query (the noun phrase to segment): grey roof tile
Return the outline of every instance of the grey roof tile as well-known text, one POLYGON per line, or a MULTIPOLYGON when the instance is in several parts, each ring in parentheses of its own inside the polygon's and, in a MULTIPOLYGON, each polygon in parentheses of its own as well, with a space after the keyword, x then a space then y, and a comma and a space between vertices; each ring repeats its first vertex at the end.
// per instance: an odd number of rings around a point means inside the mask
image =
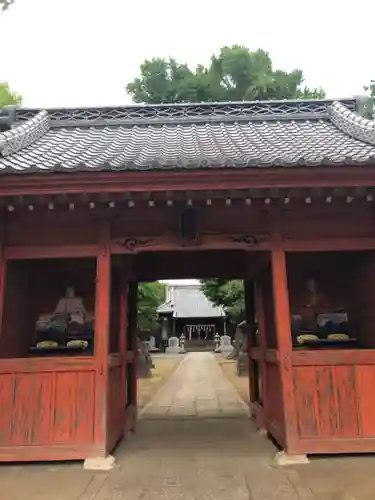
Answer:
POLYGON ((158 308, 158 313, 172 313, 173 317, 178 318, 206 318, 223 317, 225 314, 222 308, 214 306, 206 297, 202 291, 200 285, 194 285, 171 285, 169 290, 170 296, 170 300, 158 308))
POLYGON ((349 100, 342 103, 330 101, 296 101, 253 103, 241 103, 141 106, 118 108, 83 109, 38 111, 18 110, 18 121, 12 129, 0 135, 0 173, 43 171, 112 170, 167 168, 309 166, 351 164, 375 164, 375 123, 360 117, 354 113, 355 101, 349 100))

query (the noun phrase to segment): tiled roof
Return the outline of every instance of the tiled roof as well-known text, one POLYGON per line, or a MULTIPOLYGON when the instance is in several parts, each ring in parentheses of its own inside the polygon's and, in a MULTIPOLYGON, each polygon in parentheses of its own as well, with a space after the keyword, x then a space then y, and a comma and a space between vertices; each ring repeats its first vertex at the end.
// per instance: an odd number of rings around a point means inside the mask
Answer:
POLYGON ((158 313, 171 313, 176 318, 206 318, 221 317, 225 316, 224 311, 220 308, 213 305, 206 297, 202 291, 200 285, 194 285, 170 285, 168 292, 170 300, 158 307, 158 313))
POLYGON ((56 171, 196 168, 201 167, 253 167, 375 164, 375 122, 359 117, 355 112, 357 101, 351 99, 339 101, 320 100, 304 101, 279 101, 243 103, 221 103, 130 106, 113 108, 57 109, 43 110, 18 109, 16 121, 10 130, 0 133, 0 173, 56 171))

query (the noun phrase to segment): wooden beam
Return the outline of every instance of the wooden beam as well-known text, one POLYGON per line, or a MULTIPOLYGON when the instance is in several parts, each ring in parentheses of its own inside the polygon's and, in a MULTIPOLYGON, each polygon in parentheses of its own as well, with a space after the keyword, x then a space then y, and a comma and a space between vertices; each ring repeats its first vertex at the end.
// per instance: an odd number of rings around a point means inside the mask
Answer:
POLYGON ((67 194, 90 193, 117 193, 125 191, 132 192, 178 191, 183 192, 201 190, 221 190, 266 189, 273 188, 286 189, 296 187, 316 187, 320 188, 341 187, 375 187, 375 169, 370 167, 348 167, 329 167, 278 169, 253 168, 241 169, 199 169, 193 172, 189 170, 171 170, 167 176, 165 171, 118 172, 72 173, 60 173, 24 175, 18 174, 4 175, 4 181, 0 187, 0 197, 8 196, 41 195, 63 193, 67 194))
POLYGON ((273 291, 277 348, 279 356, 279 366, 282 395, 284 424, 286 451, 291 454, 296 453, 296 443, 298 439, 297 426, 297 418, 295 407, 292 366, 292 340, 290 318, 290 312, 285 251, 282 245, 282 241, 279 235, 274 235, 273 247, 271 255, 273 291))
POLYGON ((336 237, 338 238, 320 238, 300 240, 294 239, 296 240, 291 239, 283 240, 283 244, 284 250, 289 252, 328 251, 363 251, 375 249, 375 237, 362 237, 358 236, 354 238, 336 237))
POLYGON ((92 245, 65 245, 55 246, 51 245, 29 246, 25 245, 13 246, 4 246, 4 252, 5 258, 9 260, 37 259, 50 258, 73 258, 96 257, 100 246, 91 244, 92 245))

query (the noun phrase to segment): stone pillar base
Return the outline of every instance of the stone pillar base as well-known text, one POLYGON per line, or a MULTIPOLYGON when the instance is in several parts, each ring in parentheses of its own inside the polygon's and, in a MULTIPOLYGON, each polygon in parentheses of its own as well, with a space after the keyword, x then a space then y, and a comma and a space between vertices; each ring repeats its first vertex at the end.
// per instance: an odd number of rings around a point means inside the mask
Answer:
POLYGON ((186 352, 186 350, 181 347, 167 347, 165 351, 168 354, 185 354, 186 352))
POLYGON ((103 471, 108 471, 112 470, 115 464, 115 458, 111 455, 106 456, 108 457, 96 457, 86 458, 83 465, 84 470, 103 471))
POLYGON ((274 459, 276 464, 280 466, 297 465, 306 464, 310 463, 310 461, 307 456, 306 454, 290 454, 284 451, 281 451, 276 454, 275 459, 274 459))

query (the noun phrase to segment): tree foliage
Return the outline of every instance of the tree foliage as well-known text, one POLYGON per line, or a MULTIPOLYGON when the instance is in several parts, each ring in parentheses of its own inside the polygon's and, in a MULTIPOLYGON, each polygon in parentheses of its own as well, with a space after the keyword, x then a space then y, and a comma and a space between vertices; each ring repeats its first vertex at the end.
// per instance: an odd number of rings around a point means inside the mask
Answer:
POLYGON ((274 69, 271 58, 268 53, 261 49, 251 51, 243 46, 235 45, 230 47, 223 47, 217 55, 213 55, 208 66, 198 65, 194 70, 190 69, 186 63, 180 63, 173 59, 154 58, 150 60, 145 60, 140 68, 140 76, 136 78, 126 86, 127 92, 131 95, 134 102, 155 104, 162 103, 193 102, 209 102, 301 98, 317 98, 324 97, 324 91, 320 89, 310 89, 303 85, 303 73, 299 68, 290 72, 274 69))
POLYGON ((366 91, 367 95, 367 99, 363 102, 362 106, 361 113, 368 118, 373 118, 375 107, 375 80, 371 80, 369 85, 365 86, 364 89, 366 91))
POLYGON ((15 1, 16 0, 0 0, 0 11, 3 10, 5 10, 11 6, 15 1))
POLYGON ((23 101, 22 100, 21 96, 17 93, 16 92, 12 92, 9 86, 6 82, 0 82, 0 108, 9 105, 14 105, 19 104, 23 101))
POLYGON ((165 300, 165 285, 160 282, 152 282, 150 283, 140 283, 138 289, 138 326, 140 330, 154 330, 157 323, 157 309, 165 300))
POLYGON ((238 323, 245 319, 245 307, 244 284, 242 280, 205 279, 207 280, 201 280, 202 291, 211 302, 217 306, 222 306, 226 313, 229 322, 234 323, 238 323))

